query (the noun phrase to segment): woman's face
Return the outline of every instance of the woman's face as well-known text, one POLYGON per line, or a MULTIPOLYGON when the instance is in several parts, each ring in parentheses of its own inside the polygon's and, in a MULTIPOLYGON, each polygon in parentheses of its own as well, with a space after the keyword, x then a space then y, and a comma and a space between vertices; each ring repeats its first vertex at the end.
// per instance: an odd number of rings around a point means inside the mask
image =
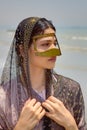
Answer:
MULTIPOLYGON (((29 50, 29 63, 31 67, 46 69, 50 69, 54 68, 56 60, 56 56, 48 57, 39 56, 35 55, 34 43, 33 42, 29 50)), ((53 36, 49 36, 47 37, 43 37, 36 40, 35 42, 37 49, 39 52, 43 52, 49 49, 56 48, 55 44, 56 42, 56 38, 53 36)), ((49 28, 45 30, 44 34, 53 33, 55 34, 55 31, 53 29, 49 28)))

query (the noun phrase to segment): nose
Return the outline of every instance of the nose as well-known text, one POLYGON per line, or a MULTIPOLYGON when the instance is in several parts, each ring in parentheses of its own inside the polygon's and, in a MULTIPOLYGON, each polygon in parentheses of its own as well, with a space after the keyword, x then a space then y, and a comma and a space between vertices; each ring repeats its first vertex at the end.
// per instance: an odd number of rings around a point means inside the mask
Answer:
POLYGON ((52 48, 56 48, 56 46, 53 42, 50 47, 52 50, 52 48))

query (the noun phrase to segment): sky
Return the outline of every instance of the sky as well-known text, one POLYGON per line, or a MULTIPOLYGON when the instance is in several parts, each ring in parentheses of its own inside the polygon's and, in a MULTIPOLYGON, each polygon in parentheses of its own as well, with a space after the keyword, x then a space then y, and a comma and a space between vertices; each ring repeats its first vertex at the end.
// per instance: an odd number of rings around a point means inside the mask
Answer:
POLYGON ((45 17, 50 20, 57 26, 87 26, 87 0, 0 0, 0 28, 6 27, 15 28, 21 20, 22 21, 24 18, 34 16, 45 17))

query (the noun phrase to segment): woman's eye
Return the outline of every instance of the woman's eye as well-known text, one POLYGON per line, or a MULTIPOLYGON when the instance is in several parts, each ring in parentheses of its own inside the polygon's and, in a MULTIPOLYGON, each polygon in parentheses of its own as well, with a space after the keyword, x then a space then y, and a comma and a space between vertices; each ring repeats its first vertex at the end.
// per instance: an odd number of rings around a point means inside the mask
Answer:
POLYGON ((49 43, 43 43, 45 44, 41 44, 41 46, 49 46, 51 44, 49 43))

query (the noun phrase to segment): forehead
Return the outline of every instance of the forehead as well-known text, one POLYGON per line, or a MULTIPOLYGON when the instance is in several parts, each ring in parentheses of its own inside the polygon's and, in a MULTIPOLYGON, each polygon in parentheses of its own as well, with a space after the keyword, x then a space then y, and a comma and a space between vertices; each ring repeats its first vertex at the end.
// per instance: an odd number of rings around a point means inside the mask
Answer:
POLYGON ((52 40, 56 39, 55 33, 48 33, 44 34, 41 34, 33 37, 33 41, 39 40, 40 41, 48 40, 52 40))

